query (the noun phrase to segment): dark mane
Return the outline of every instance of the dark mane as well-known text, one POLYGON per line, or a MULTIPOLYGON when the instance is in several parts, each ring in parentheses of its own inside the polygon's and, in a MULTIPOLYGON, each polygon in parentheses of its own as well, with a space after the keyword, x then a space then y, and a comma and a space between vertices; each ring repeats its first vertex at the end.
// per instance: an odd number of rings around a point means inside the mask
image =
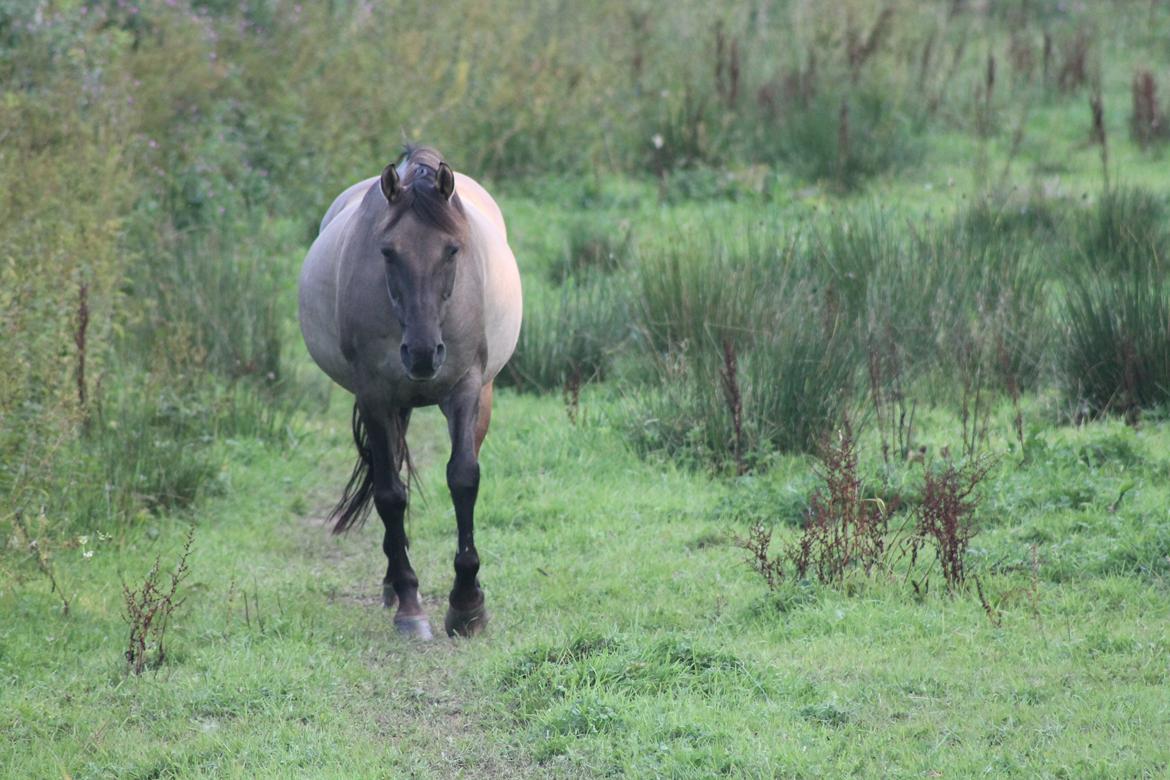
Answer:
POLYGON ((434 148, 409 144, 404 147, 403 157, 405 169, 402 181, 403 190, 399 198, 392 208, 396 210, 395 221, 409 209, 426 225, 447 233, 458 233, 463 225, 464 215, 462 206, 457 192, 449 203, 436 188, 437 167, 443 158, 434 148))

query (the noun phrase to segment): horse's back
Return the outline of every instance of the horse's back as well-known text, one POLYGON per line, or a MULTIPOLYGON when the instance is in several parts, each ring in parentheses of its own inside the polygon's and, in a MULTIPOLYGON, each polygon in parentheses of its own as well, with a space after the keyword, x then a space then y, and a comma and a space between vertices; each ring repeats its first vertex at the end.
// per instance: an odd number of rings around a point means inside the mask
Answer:
POLYGON ((325 231, 327 226, 348 206, 357 204, 373 184, 377 181, 379 177, 372 177, 352 185, 335 198, 321 221, 319 228, 319 235, 325 231))

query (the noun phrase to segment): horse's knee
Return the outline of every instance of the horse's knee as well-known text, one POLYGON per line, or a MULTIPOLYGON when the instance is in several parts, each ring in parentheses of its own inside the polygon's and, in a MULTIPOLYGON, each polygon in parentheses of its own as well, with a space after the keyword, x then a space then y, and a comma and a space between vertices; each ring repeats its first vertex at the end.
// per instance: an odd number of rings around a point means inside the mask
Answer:
POLYGON ((407 492, 405 486, 401 484, 388 485, 376 487, 374 493, 374 502, 380 516, 385 520, 400 516, 405 512, 408 502, 407 492))
POLYGON ((475 457, 455 456, 447 464, 447 482, 449 489, 453 495, 466 494, 473 494, 477 492, 480 478, 480 467, 475 457))

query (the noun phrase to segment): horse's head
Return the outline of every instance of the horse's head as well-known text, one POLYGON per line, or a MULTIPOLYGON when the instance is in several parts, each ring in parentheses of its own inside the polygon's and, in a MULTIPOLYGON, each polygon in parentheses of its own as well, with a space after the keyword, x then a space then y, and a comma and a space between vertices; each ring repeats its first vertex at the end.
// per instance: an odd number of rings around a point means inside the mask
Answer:
POLYGON ((386 166, 381 176, 381 191, 389 205, 390 215, 379 235, 380 249, 384 261, 386 286, 392 308, 402 328, 401 360, 410 378, 417 381, 431 380, 443 365, 446 354, 441 328, 454 286, 460 254, 467 242, 467 221, 454 190, 455 180, 453 170, 428 149, 429 154, 411 155, 402 180, 394 164, 386 166))

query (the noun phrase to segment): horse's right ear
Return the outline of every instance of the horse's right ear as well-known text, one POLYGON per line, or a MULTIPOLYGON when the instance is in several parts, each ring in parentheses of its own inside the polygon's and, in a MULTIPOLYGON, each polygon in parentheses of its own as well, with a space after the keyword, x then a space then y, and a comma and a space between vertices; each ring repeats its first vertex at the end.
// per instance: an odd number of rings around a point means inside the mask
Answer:
POLYGON ((397 200, 402 190, 400 181, 395 164, 391 163, 385 167, 381 175, 380 181, 381 191, 388 202, 393 203, 397 200))

